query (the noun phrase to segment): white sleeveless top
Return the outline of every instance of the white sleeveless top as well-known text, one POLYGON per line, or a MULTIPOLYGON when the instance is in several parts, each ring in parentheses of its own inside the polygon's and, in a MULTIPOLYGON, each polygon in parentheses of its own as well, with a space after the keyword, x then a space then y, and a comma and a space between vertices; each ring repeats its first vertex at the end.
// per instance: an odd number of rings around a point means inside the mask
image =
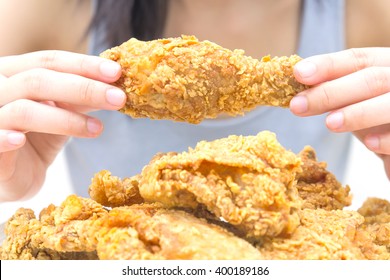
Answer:
MULTIPOLYGON (((82 196, 88 196, 88 187, 94 174, 103 169, 110 170, 115 176, 126 177, 140 173, 143 168, 157 152, 175 151, 179 152, 187 150, 201 140, 211 140, 232 135, 254 135, 263 130, 269 130, 275 132, 280 143, 297 154, 306 145, 310 145, 317 151, 317 155, 320 161, 327 161, 329 170, 335 173, 338 179, 342 180, 346 165, 351 137, 349 133, 337 134, 329 132, 325 125, 325 115, 302 118, 294 116, 288 109, 261 107, 240 117, 226 119, 207 120, 198 125, 161 120, 133 119, 121 113, 109 111, 101 111, 90 114, 104 121, 104 132, 98 139, 88 139, 72 138, 66 146, 65 150, 74 188, 74 192, 82 196)), ((298 54, 303 57, 324 53, 339 51, 345 48, 344 37, 344 0, 305 0, 303 5, 298 54)), ((110 46, 92 46, 92 53, 97 54, 110 46)))

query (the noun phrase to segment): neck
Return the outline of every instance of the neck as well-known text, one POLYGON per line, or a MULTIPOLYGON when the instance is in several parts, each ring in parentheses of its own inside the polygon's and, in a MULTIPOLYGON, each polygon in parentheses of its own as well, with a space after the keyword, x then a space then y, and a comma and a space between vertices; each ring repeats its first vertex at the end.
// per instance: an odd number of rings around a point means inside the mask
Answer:
POLYGON ((268 54, 275 55, 288 55, 296 52, 297 39, 299 34, 300 0, 210 0, 171 0, 168 9, 168 15, 164 37, 176 37, 182 34, 195 35, 201 40, 209 40, 229 49, 244 49, 247 55, 255 57, 260 57, 268 54))

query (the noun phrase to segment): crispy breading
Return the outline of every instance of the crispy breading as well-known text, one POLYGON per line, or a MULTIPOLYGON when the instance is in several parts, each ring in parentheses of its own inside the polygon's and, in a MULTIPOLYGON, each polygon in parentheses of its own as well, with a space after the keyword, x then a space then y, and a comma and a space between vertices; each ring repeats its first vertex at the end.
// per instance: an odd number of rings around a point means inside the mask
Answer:
POLYGON ((326 169, 327 165, 325 162, 318 162, 314 149, 307 145, 298 155, 302 160, 302 172, 297 175, 297 182, 296 186, 300 196, 304 201, 302 208, 312 208, 310 209, 322 208, 328 210, 333 210, 342 209, 346 206, 350 205, 353 197, 349 194, 350 188, 347 184, 344 188, 342 185, 333 174, 326 169))
MULTIPOLYGON (((274 238, 266 240, 259 248, 263 257, 267 259, 292 259, 296 260, 311 259, 317 260, 322 259, 342 260, 349 259, 368 259, 364 251, 363 246, 368 244, 373 245, 373 240, 367 237, 355 241, 359 226, 364 223, 364 218, 355 211, 337 210, 328 211, 323 209, 304 209, 299 212, 301 224, 289 238, 274 238)), ((389 258, 389 254, 381 256, 385 259, 389 258)), ((382 245, 382 253, 386 250, 382 245)))
POLYGON ((93 248, 88 247, 88 239, 82 239, 83 234, 79 230, 81 224, 85 224, 89 221, 98 219, 107 212, 101 205, 90 199, 86 199, 71 195, 58 207, 51 205, 41 211, 40 219, 37 219, 31 209, 19 209, 7 223, 5 230, 6 238, 2 245, 2 254, 1 259, 97 259, 97 255, 93 248))
POLYGON ((128 207, 120 207, 112 209, 108 218, 113 230, 104 236, 104 242, 100 242, 101 248, 98 247, 98 252, 100 259, 148 259, 150 258, 159 259, 257 259, 261 258, 260 254, 251 244, 220 227, 215 225, 209 224, 206 220, 197 218, 185 212, 177 210, 170 210, 147 205, 144 208, 135 205, 128 207), (127 234, 120 232, 130 226, 135 229, 138 234, 137 240, 143 241, 143 249, 134 249, 134 238, 127 234))
POLYGON ((379 223, 367 224, 365 223, 359 227, 356 233, 355 239, 355 243, 359 245, 366 259, 373 260, 390 260, 390 223, 379 223))
POLYGON ((365 223, 369 224, 376 223, 390 223, 390 202, 384 199, 377 198, 371 197, 372 198, 368 198, 358 210, 359 213, 365 217, 365 223))
POLYGON ((369 197, 357 211, 359 213, 364 217, 364 223, 361 227, 358 235, 361 245, 364 249, 365 254, 367 255, 369 259, 390 259, 390 202, 384 199, 369 197), (366 242, 366 239, 373 240, 373 242, 366 242))
POLYGON ((195 148, 181 154, 169 153, 153 160, 142 171, 139 184, 141 196, 147 201, 156 201, 161 203, 166 207, 185 207, 195 209, 200 205, 204 206, 217 217, 222 219, 246 233, 247 237, 257 239, 265 235, 272 236, 291 233, 299 223, 296 210, 300 208, 301 201, 294 186, 296 173, 300 170, 301 160, 293 153, 286 150, 277 142, 275 134, 265 131, 255 136, 232 136, 210 142, 202 141, 195 148))
POLYGON ((147 117, 153 119, 167 119, 192 123, 198 123, 207 118, 214 118, 223 113, 234 116, 250 110, 259 105, 264 105, 288 107, 289 103, 293 96, 307 88, 295 80, 293 73, 293 67, 301 58, 296 55, 271 58, 267 55, 260 60, 244 55, 244 50, 229 50, 209 41, 199 41, 195 36, 181 36, 183 37, 162 39, 145 42, 133 38, 119 46, 104 51, 100 56, 118 62, 122 67, 122 77, 114 84, 123 89, 127 95, 127 101, 125 107, 121 111, 135 118, 147 117))
POLYGON ((64 259, 71 258, 76 259, 85 258, 92 259, 96 258, 103 259, 260 259, 260 254, 257 249, 243 239, 216 225, 210 224, 205 220, 197 218, 183 211, 163 209, 159 204, 135 205, 115 208, 110 211, 106 210, 101 211, 98 206, 90 209, 95 212, 91 215, 69 215, 65 209, 75 204, 92 205, 99 205, 91 200, 70 195, 59 207, 50 206, 50 211, 45 211, 40 220, 35 218, 31 210, 19 210, 11 219, 7 226, 7 240, 4 241, 2 259, 64 259), (54 220, 53 224, 45 222, 54 220), (53 219, 46 217, 50 215, 53 219))
POLYGON ((139 176, 130 177, 122 180, 116 176, 112 176, 110 171, 103 170, 95 174, 89 187, 89 194, 91 198, 103 205, 109 207, 115 207, 134 204, 145 202, 140 195, 138 187, 139 176))

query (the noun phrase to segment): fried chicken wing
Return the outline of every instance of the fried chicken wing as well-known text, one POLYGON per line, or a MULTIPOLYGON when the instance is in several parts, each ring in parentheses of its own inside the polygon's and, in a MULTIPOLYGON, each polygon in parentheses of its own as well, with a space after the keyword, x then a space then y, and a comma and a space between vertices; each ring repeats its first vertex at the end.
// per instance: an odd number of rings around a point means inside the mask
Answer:
POLYGON ((114 84, 126 91, 127 97, 126 105, 120 111, 135 118, 146 117, 153 119, 167 119, 192 123, 198 123, 207 118, 214 118, 223 113, 234 116, 250 110, 259 105, 266 105, 287 107, 293 96, 307 87, 295 81, 293 74, 293 66, 301 59, 296 55, 270 58, 266 56, 259 60, 244 55, 244 50, 229 50, 209 41, 199 41, 195 36, 181 36, 183 37, 156 40, 145 42, 133 38, 121 45, 103 52, 100 56, 118 62, 122 67, 122 77, 114 84))
POLYGON ((201 141, 195 148, 181 154, 171 153, 159 156, 142 170, 139 185, 141 196, 147 201, 156 201, 161 203, 166 207, 182 207, 196 209, 200 204, 204 206, 217 217, 222 219, 246 233, 247 237, 257 239, 265 235, 275 236, 292 232, 299 222, 296 210, 300 208, 301 201, 294 186, 296 173, 300 171, 300 159, 293 153, 284 149, 276 140, 275 134, 266 131, 260 133, 256 136, 234 136, 210 142, 201 141))

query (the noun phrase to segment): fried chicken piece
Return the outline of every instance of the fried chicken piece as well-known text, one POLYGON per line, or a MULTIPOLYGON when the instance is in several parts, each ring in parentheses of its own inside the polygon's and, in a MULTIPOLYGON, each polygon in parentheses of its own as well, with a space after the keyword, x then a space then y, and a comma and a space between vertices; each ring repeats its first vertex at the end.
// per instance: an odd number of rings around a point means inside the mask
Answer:
POLYGON ((232 116, 244 113, 259 105, 266 105, 287 107, 293 96, 307 87, 295 81, 293 74, 293 66, 301 59, 296 54, 289 57, 263 57, 260 61, 245 55, 243 50, 229 50, 209 41, 199 41, 195 36, 183 36, 176 38, 163 39, 145 42, 133 38, 121 45, 105 51, 100 56, 118 62, 122 67, 122 77, 114 84, 126 91, 127 97, 126 105, 120 111, 135 118, 168 119, 176 121, 182 121, 196 124, 207 118, 214 118, 223 112, 232 116))
POLYGON ((376 198, 372 197, 368 198, 358 210, 359 213, 364 216, 364 223, 361 227, 359 232, 359 236, 362 241, 363 239, 362 245, 361 245, 364 249, 365 254, 371 259, 390 259, 390 202, 384 199, 376 198), (373 239, 375 246, 369 243, 363 241, 367 239, 373 239))
MULTIPOLYGON (((302 260, 313 259, 317 260, 322 259, 342 260, 349 259, 367 259, 368 255, 365 255, 363 247, 369 245, 375 247, 372 239, 368 236, 360 236, 360 239, 356 240, 359 230, 359 226, 363 224, 364 218, 355 211, 337 210, 328 211, 323 209, 304 209, 299 212, 301 224, 291 236, 290 238, 275 238, 266 240, 259 248, 262 255, 265 259, 275 259, 302 260)), ((386 260, 389 256, 383 255, 382 258, 386 260)), ((382 252, 386 249, 381 246, 382 252)), ((376 251, 380 251, 378 247, 376 251)))
POLYGON ((104 222, 108 221, 111 229, 99 242, 97 251, 100 259, 204 259, 208 260, 215 259, 257 259, 261 258, 260 253, 250 244, 244 240, 237 237, 219 226, 209 224, 206 220, 197 218, 185 212, 177 210, 171 210, 155 207, 155 205, 134 205, 129 207, 122 207, 114 208, 104 222), (138 244, 134 245, 134 237, 129 234, 124 234, 129 227, 134 228, 138 234, 137 240, 143 243, 143 248, 138 244))
POLYGON ((299 154, 299 156, 302 160, 302 172, 297 175, 297 188, 300 196, 304 202, 301 208, 306 208, 315 209, 320 208, 328 210, 334 210, 341 209, 351 204, 352 198, 350 194, 350 188, 348 185, 344 187, 342 185, 333 174, 326 169, 327 165, 325 162, 318 162, 314 149, 307 145, 299 154))
POLYGON ((159 204, 145 204, 114 208, 110 211, 97 207, 99 204, 89 199, 82 198, 72 195, 67 198, 58 208, 52 205, 42 211, 40 219, 36 219, 32 210, 22 209, 18 210, 7 225, 7 238, 2 247, 2 259, 97 259, 240 259, 257 259, 261 257, 259 251, 246 241, 237 237, 228 231, 218 226, 210 224, 205 220, 197 218, 183 211, 162 209, 159 204), (86 213, 80 213, 79 209, 84 209, 86 213))
POLYGON ((266 259, 287 259, 291 260, 316 259, 324 259, 343 260, 347 259, 370 260, 390 260, 390 223, 380 224, 366 224, 363 216, 356 211, 340 210, 310 209, 306 208, 299 211, 300 223, 295 232, 288 238, 266 238, 262 244, 258 246, 262 256, 266 259))
POLYGON ((195 209, 202 205, 215 215, 218 219, 222 219, 246 234, 248 239, 259 239, 263 236, 276 236, 293 232, 299 222, 296 210, 300 208, 301 204, 295 185, 295 175, 300 169, 301 161, 295 154, 284 149, 277 141, 275 134, 267 131, 260 133, 256 136, 234 136, 210 142, 202 141, 195 148, 181 154, 171 153, 160 155, 149 163, 142 171, 139 184, 140 192, 145 201, 162 203, 166 207, 181 207, 195 209))
POLYGON ((136 176, 130 178, 126 178, 122 180, 115 176, 111 176, 111 172, 106 170, 102 170, 93 177, 91 184, 89 187, 89 194, 92 199, 105 206, 110 207, 116 207, 120 206, 136 204, 144 202, 143 198, 141 197, 139 192, 138 185, 139 178, 136 176))
POLYGON ((8 222, 6 229, 6 238, 3 242, 0 259, 5 260, 19 259, 26 260, 48 260, 71 259, 75 260, 80 259, 97 259, 96 252, 76 251, 62 252, 48 248, 44 241, 48 238, 51 238, 51 234, 55 232, 54 228, 43 224, 35 218, 35 216, 32 210, 20 208, 8 222))
POLYGON ((39 252, 39 248, 30 243, 31 236, 34 231, 40 230, 40 226, 39 223, 35 223, 35 216, 34 212, 30 209, 20 208, 15 213, 7 222, 5 230, 6 239, 3 241, 1 253, 1 260, 10 259, 8 260, 16 259, 20 259, 24 260, 35 259, 40 256, 39 252))
POLYGON ((95 249, 88 244, 89 239, 83 239, 83 226, 107 214, 107 210, 103 209, 101 205, 92 200, 71 195, 58 207, 51 205, 41 211, 39 219, 36 219, 35 215, 31 209, 19 209, 11 219, 7 222, 5 230, 7 237, 2 246, 2 259, 56 259, 65 258, 80 259, 84 258, 89 259, 97 259, 95 249))
POLYGON ((390 223, 390 202, 384 199, 377 198, 371 197, 373 198, 368 198, 358 210, 358 211, 365 219, 365 223, 369 224, 380 223, 390 223))
POLYGON ((372 260, 390 260, 390 223, 381 223, 367 224, 365 223, 359 227, 355 239, 355 243, 358 244, 366 258, 372 260))

